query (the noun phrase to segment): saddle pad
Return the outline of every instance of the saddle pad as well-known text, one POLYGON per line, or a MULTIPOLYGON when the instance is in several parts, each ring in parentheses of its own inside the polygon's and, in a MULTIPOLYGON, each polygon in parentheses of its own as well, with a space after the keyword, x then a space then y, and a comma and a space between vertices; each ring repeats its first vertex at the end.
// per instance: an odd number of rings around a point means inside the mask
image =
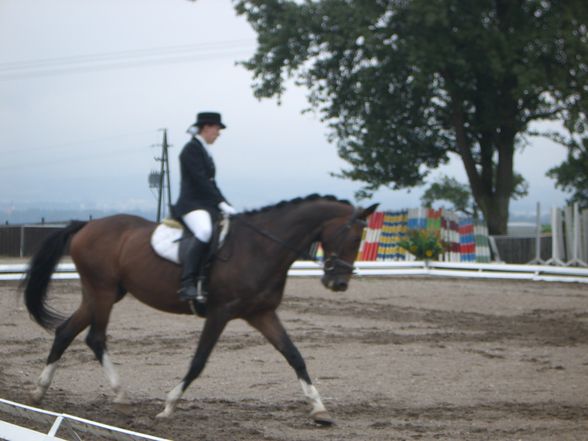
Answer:
MULTIPOLYGON (((152 247, 157 254, 162 257, 175 263, 180 263, 179 249, 180 243, 183 233, 183 228, 180 223, 172 220, 166 219, 157 226, 152 234, 150 242, 152 247)), ((226 217, 221 220, 218 248, 221 247, 228 234, 230 223, 226 217)))
POLYGON ((175 263, 180 263, 179 254, 179 244, 184 230, 181 228, 172 227, 165 223, 160 223, 155 229, 151 237, 151 245, 155 252, 160 256, 175 263))

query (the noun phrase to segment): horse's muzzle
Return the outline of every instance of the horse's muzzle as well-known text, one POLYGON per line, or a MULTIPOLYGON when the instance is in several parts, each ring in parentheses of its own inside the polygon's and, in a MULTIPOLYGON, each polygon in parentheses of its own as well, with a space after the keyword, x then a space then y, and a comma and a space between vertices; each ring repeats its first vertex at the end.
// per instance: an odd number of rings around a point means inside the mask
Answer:
POLYGON ((348 286, 348 282, 347 278, 339 277, 333 277, 326 274, 322 276, 321 281, 324 286, 329 289, 336 292, 342 292, 347 290, 348 286))

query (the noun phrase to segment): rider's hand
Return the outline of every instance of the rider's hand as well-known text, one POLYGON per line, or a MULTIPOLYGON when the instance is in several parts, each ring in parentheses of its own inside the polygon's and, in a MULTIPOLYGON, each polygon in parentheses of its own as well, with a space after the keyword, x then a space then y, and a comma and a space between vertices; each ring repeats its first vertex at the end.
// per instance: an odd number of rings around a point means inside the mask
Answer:
POLYGON ((218 206, 218 207, 221 211, 222 212, 227 215, 233 215, 237 213, 237 211, 230 205, 226 202, 222 201, 218 206))

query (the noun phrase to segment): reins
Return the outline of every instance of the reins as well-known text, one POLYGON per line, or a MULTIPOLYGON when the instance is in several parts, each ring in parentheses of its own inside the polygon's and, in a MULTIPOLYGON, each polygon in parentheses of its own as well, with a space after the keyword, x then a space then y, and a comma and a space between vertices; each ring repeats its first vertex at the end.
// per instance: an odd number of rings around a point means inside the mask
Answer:
POLYGON ((285 241, 276 236, 271 233, 264 230, 247 221, 240 216, 232 219, 238 221, 252 230, 258 234, 271 240, 281 245, 285 248, 295 253, 297 257, 302 257, 308 260, 311 260, 318 264, 322 267, 322 262, 310 255, 307 251, 301 250, 291 245, 285 241))
MULTIPOLYGON (((344 260, 339 257, 337 252, 333 252, 322 261, 319 259, 311 255, 308 251, 299 249, 273 234, 262 229, 247 221, 241 216, 233 218, 260 235, 269 239, 287 249, 295 253, 297 257, 301 257, 314 262, 318 265, 326 272, 330 272, 341 266, 353 271, 355 268, 353 264, 344 260)), ((364 226, 368 224, 363 220, 357 218, 358 212, 356 208, 350 219, 343 225, 340 228, 334 236, 333 240, 337 239, 342 234, 349 230, 353 224, 360 223, 364 226)))

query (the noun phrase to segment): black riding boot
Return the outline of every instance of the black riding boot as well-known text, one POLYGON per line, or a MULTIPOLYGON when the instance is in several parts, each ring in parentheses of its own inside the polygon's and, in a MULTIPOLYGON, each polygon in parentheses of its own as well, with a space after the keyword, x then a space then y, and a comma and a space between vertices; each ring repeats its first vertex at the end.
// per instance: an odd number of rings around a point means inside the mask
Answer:
POLYGON ((181 280, 181 288, 178 293, 181 300, 185 301, 190 300, 195 300, 200 303, 205 303, 206 299, 206 294, 203 289, 202 283, 201 270, 203 265, 208 244, 201 241, 194 237, 193 241, 185 254, 185 260, 183 264, 181 280))

